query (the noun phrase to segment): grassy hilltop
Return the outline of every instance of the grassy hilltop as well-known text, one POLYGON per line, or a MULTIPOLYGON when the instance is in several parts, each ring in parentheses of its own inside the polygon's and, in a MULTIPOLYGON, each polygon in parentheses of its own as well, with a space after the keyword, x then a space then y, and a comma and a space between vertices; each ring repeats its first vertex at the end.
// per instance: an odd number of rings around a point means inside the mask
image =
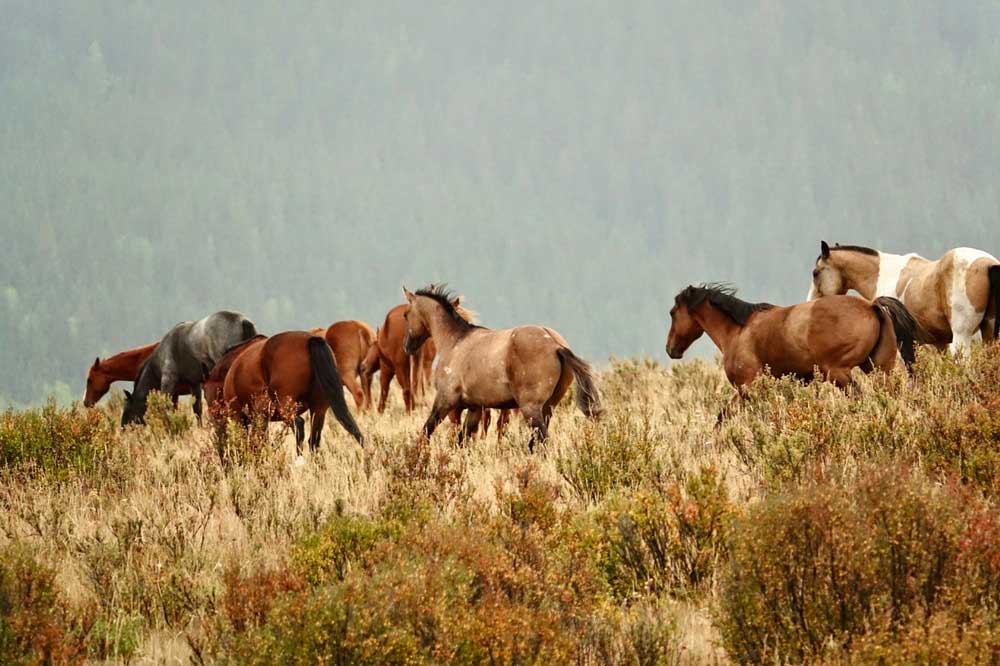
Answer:
POLYGON ((451 429, 442 426, 429 447, 415 443, 427 407, 406 416, 397 393, 386 413, 358 419, 369 445, 363 451, 335 424, 325 431, 321 452, 295 467, 293 438, 283 428, 215 431, 194 426, 190 412, 171 413, 164 400, 154 400, 147 428, 119 431, 119 402, 98 411, 47 409, 0 414, 0 663, 188 663, 475 664, 984 663, 1000 652, 1000 384, 1000 348, 993 345, 958 361, 935 353, 922 354, 914 377, 864 378, 861 396, 847 396, 827 385, 761 380, 749 405, 717 430, 714 417, 732 394, 718 366, 700 361, 664 368, 647 361, 615 361, 599 378, 607 412, 600 423, 588 422, 565 401, 553 418, 550 441, 533 457, 526 452, 527 432, 518 420, 499 443, 493 434, 456 450, 451 429))

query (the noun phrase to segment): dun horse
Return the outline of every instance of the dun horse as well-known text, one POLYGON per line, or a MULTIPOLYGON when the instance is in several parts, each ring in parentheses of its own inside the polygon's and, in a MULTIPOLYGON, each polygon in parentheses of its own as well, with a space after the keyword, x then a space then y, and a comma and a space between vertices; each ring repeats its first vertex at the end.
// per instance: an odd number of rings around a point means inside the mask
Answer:
POLYGON ((829 246, 824 240, 813 270, 810 300, 823 296, 847 293, 851 288, 869 300, 882 296, 891 296, 902 301, 929 336, 926 341, 941 348, 948 346, 955 353, 967 348, 977 329, 985 342, 997 339, 1000 326, 1000 261, 985 252, 969 248, 951 249, 934 262, 915 254, 897 255, 857 246, 829 246))
POLYGON ((414 353, 429 336, 434 338, 440 358, 433 377, 437 391, 432 408, 422 432, 429 439, 439 422, 456 409, 468 409, 469 413, 459 436, 460 442, 475 432, 482 417, 483 408, 519 408, 532 430, 528 448, 533 451, 535 442, 545 440, 552 411, 575 378, 577 383, 576 400, 581 411, 591 417, 598 417, 601 411, 598 393, 590 366, 572 352, 558 333, 551 329, 539 326, 525 326, 504 330, 492 330, 472 324, 458 312, 450 294, 441 286, 432 286, 412 293, 404 288, 407 304, 404 314, 406 332, 403 345, 406 353, 414 353))
POLYGON ((183 322, 177 325, 166 334, 156 349, 143 364, 134 386, 134 394, 125 391, 126 400, 122 418, 122 425, 143 422, 148 394, 151 390, 157 389, 175 398, 180 383, 190 384, 195 399, 194 410, 200 422, 202 413, 201 387, 204 377, 204 368, 212 368, 229 348, 257 334, 254 324, 242 314, 229 311, 220 311, 195 322, 183 322))
POLYGON ((913 342, 924 334, 899 300, 883 296, 870 303, 853 296, 834 296, 787 307, 779 307, 764 303, 748 303, 735 297, 733 288, 716 284, 686 287, 679 293, 670 312, 671 325, 666 344, 667 354, 674 359, 680 359, 689 346, 706 332, 723 354, 723 367, 730 382, 740 390, 766 370, 777 376, 791 375, 809 381, 817 367, 823 377, 844 388, 852 384, 851 371, 858 366, 867 373, 875 369, 890 373, 896 362, 897 347, 908 367, 913 362, 913 342))
MULTIPOLYGON (((85 395, 83 402, 85 407, 92 408, 110 389, 112 384, 117 381, 136 381, 142 364, 148 359, 161 343, 157 342, 146 346, 124 351, 102 360, 98 357, 88 371, 85 395)), ((184 382, 180 382, 175 389, 174 402, 176 407, 178 395, 188 395, 192 393, 191 386, 184 382)))
MULTIPOLYGON (((272 420, 282 420, 281 406, 289 404, 293 405, 297 417, 308 409, 311 413, 309 445, 313 452, 318 448, 327 410, 331 409, 337 419, 349 434, 363 446, 363 437, 346 404, 342 385, 334 357, 329 346, 323 338, 304 331, 292 331, 253 341, 241 350, 237 349, 223 383, 223 407, 231 413, 241 414, 246 421, 246 410, 257 396, 266 395, 274 401, 274 410, 270 416, 272 420)), ((301 420, 296 418, 296 446, 299 453, 304 436, 301 420)))

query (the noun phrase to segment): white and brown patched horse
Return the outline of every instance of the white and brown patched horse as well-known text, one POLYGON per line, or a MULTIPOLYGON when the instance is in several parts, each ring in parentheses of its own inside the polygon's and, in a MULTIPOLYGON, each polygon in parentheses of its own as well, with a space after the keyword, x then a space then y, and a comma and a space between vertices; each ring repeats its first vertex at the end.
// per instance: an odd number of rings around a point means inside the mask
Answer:
POLYGON ((882 296, 890 296, 901 300, 930 337, 926 341, 940 348, 948 347, 955 353, 967 348, 978 330, 985 342, 996 340, 1000 323, 1000 261, 988 253, 970 248, 955 248, 933 261, 915 254, 898 255, 858 246, 828 245, 824 240, 813 270, 809 299, 855 291, 869 301, 882 296))
POLYGON ((484 410, 479 408, 519 409, 532 430, 528 449, 533 450, 535 443, 546 439, 550 416, 574 379, 577 383, 576 404, 585 415, 596 418, 602 412, 591 366, 571 351, 562 336, 551 328, 540 326, 524 326, 503 330, 493 330, 473 324, 456 309, 451 294, 442 286, 431 286, 413 293, 403 288, 408 303, 405 312, 406 330, 403 346, 408 355, 415 353, 429 336, 437 345, 438 363, 434 373, 435 399, 422 433, 428 439, 440 421, 455 410, 468 409, 468 415, 459 436, 460 442, 476 432, 484 410))

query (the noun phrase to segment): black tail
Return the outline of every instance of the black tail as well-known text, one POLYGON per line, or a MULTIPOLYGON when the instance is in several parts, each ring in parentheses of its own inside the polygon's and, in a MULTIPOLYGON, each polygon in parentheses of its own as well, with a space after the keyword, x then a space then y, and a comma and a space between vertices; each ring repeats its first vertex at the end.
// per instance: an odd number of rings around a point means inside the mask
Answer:
POLYGON ((600 398, 592 368, 587 362, 577 356, 569 349, 561 346, 557 351, 559 358, 570 367, 574 374, 577 385, 575 393, 577 406, 587 417, 598 418, 603 410, 600 403, 600 398))
POLYGON ((915 344, 930 342, 930 337, 922 328, 902 302, 892 297, 884 296, 875 299, 872 303, 873 309, 881 322, 883 312, 888 315, 893 327, 899 352, 908 371, 911 371, 911 367, 915 360, 915 344))
POLYGON ((253 338, 258 335, 256 328, 253 322, 248 319, 244 318, 242 322, 242 326, 243 340, 248 340, 253 338))
POLYGON ((989 267, 988 271, 989 291, 989 298, 986 317, 989 313, 990 303, 993 307, 994 324, 993 327, 993 336, 995 341, 1000 335, 1000 265, 994 265, 989 267))
POLYGON ((364 446, 364 439, 350 411, 344 398, 343 388, 331 349, 323 338, 317 336, 313 336, 308 339, 308 346, 314 379, 320 386, 335 416, 348 433, 354 437, 360 445, 364 446))

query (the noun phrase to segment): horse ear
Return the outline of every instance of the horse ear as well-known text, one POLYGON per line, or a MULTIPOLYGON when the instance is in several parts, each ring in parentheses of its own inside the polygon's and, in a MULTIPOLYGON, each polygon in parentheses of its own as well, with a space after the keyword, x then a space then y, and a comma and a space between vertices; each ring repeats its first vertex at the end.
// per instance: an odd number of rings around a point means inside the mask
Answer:
POLYGON ((407 289, 404 284, 402 288, 404 294, 408 302, 412 302, 415 297, 415 295, 407 289))
POLYGON ((821 242, 821 256, 824 258, 829 258, 830 254, 830 250, 829 246, 825 240, 821 242))
POLYGON ((124 394, 126 402, 130 401, 132 398, 132 393, 127 390, 124 390, 124 394))
POLYGON ((92 367, 93 370, 98 370, 100 366, 100 358, 96 356, 94 363, 92 367))
POLYGON ((459 295, 454 298, 451 302, 452 306, 456 308, 460 306, 462 297, 463 296, 459 295))

